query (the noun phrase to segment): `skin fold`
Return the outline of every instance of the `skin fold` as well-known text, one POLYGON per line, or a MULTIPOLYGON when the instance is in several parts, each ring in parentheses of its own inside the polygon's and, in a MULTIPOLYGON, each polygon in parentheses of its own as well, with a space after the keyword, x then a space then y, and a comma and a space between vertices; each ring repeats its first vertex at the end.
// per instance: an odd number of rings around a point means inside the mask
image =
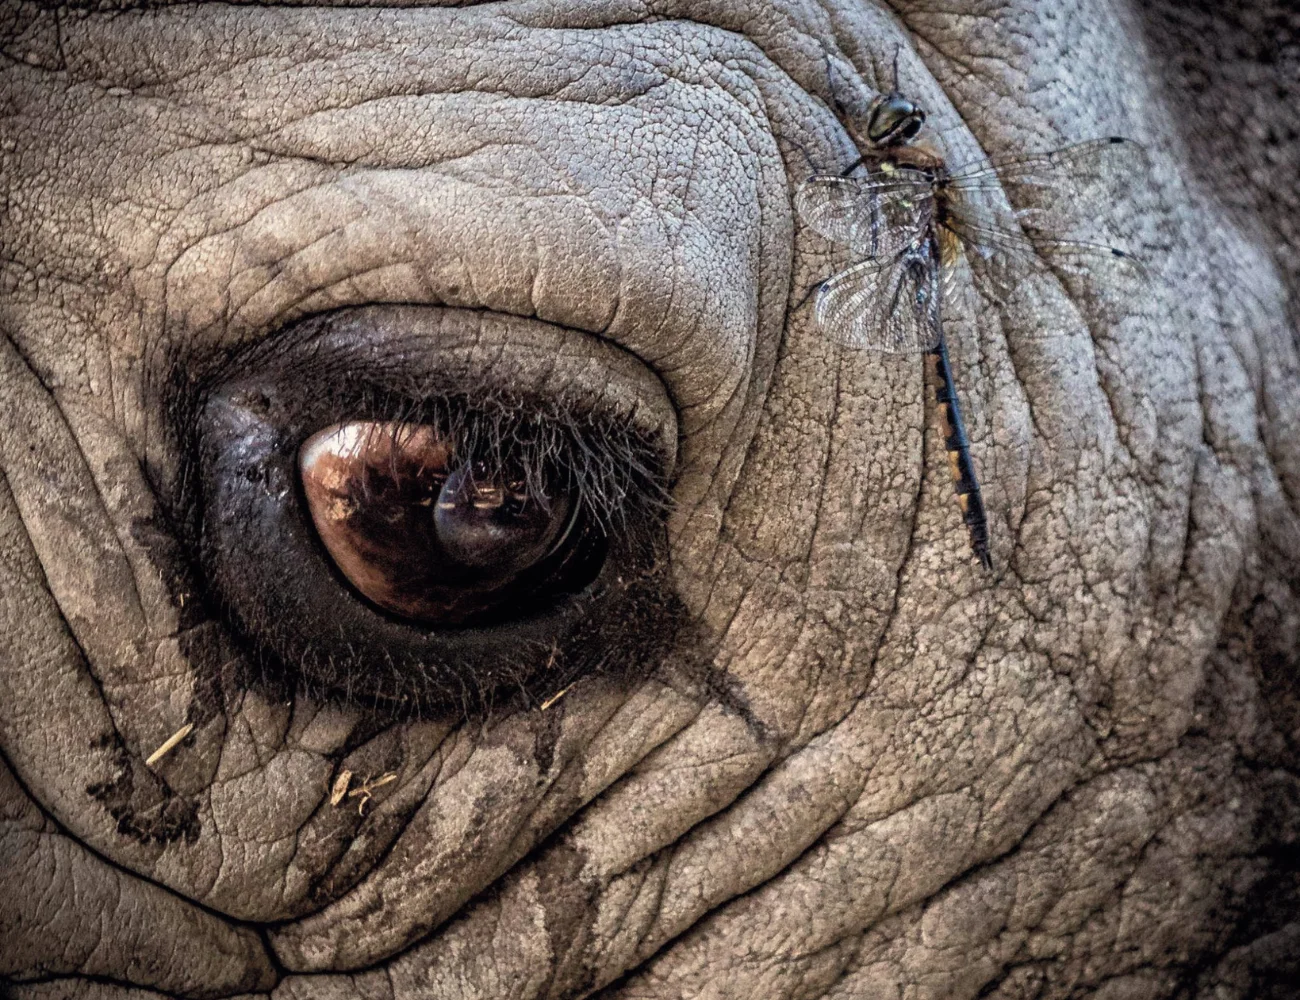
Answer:
MULTIPOLYGON (((1112 2, 509 2, 461 7, 185 4, 86 10, 6 0, 0 11, 0 986, 15 998, 837 998, 1282 998, 1300 973, 1300 419, 1294 14, 1265 6, 1232 15, 1112 2), (472 709, 413 714, 274 679, 213 582, 191 515, 205 488, 192 386, 291 370, 276 338, 306 320, 350 316, 341 344, 359 360, 281 379, 328 426, 367 364, 402 373, 413 394, 470 385, 501 411, 610 412, 636 428, 666 476, 672 503, 652 508, 663 553, 586 646, 573 678, 472 709), (895 86, 927 110, 930 134, 951 164, 1114 134, 1142 141, 1146 166, 1081 214, 1145 260, 1148 285, 1122 296, 1024 260, 962 262, 944 302, 947 338, 988 509, 995 575, 972 563, 925 389, 922 360, 839 349, 818 332, 807 293, 845 259, 792 216, 791 193, 808 173, 840 170, 857 156, 842 120, 895 86), (378 783, 367 803, 328 801, 342 771, 378 783), (193 732, 154 766, 145 759, 188 721, 193 732)), ((250 562, 289 593, 336 594, 334 576, 250 562)))

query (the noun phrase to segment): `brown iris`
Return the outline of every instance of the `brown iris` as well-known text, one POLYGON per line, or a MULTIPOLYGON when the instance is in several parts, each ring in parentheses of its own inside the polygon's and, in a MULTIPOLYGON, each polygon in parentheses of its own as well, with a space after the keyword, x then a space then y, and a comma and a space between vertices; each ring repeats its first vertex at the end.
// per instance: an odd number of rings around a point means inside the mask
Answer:
POLYGON ((504 464, 457 460, 452 443, 433 425, 356 421, 328 427, 311 436, 299 451, 299 468, 307 505, 321 540, 340 572, 367 599, 391 613, 430 624, 459 625, 497 613, 515 614, 564 546, 575 519, 574 503, 566 493, 555 496, 536 484, 542 478, 504 464))

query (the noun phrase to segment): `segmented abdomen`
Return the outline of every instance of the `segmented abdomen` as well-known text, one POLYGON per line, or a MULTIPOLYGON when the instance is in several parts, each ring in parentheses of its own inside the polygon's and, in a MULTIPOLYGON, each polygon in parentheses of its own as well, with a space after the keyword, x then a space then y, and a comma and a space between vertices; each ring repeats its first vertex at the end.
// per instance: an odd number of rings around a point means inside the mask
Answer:
POLYGON ((937 346, 927 354, 933 365, 936 378, 935 393, 945 436, 944 443, 956 492, 973 553, 986 570, 992 571, 987 520, 980 489, 971 458, 969 443, 961 413, 944 339, 941 334, 937 346))

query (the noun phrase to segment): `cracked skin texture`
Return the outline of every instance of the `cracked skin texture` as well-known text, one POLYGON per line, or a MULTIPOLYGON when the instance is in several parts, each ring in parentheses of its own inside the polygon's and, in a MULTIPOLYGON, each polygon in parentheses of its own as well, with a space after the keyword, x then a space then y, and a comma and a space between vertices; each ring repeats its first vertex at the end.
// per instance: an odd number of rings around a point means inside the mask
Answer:
POLYGON ((425 998, 1286 997, 1300 951, 1300 363, 1294 207, 1267 186, 1295 174, 1294 47, 1268 61, 1232 38, 1297 30, 1280 4, 1233 20, 1113 3, 710 3, 499 3, 455 9, 194 5, 89 13, 10 1, 1 5, 0 301, 0 969, 12 997, 141 1000, 146 997, 425 998), (656 663, 582 681, 551 710, 379 724, 348 705, 230 682, 245 648, 202 595, 186 536, 167 519, 187 468, 157 387, 178 359, 249 344, 300 318, 358 305, 443 309, 458 364, 507 357, 517 378, 543 377, 556 352, 598 364, 611 345, 636 361, 629 391, 677 437, 669 583, 690 621, 656 663), (1149 298, 1107 302, 1026 264, 997 302, 964 270, 948 307, 948 332, 991 515, 995 577, 971 563, 924 401, 921 363, 834 350, 798 303, 839 257, 791 219, 792 183, 853 153, 833 110, 888 88, 895 51, 902 89, 924 106, 954 161, 1117 132, 1146 140, 1152 167, 1106 206, 1153 271, 1149 298), (396 772, 364 816, 327 804, 334 776, 396 772), (143 759, 187 719, 194 735, 152 770, 143 759), (683 667, 706 649, 709 685, 683 667), (1224 122, 1242 137, 1225 159, 1224 122))

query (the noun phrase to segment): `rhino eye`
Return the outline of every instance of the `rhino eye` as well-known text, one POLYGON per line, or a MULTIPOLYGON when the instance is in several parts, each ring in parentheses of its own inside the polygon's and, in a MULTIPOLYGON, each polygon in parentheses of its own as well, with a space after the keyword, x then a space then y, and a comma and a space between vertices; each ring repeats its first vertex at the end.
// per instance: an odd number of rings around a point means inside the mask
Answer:
POLYGON ((366 395, 344 404, 355 413, 414 410, 415 420, 337 419, 338 400, 300 390, 308 378, 234 378, 209 395, 199 422, 199 545, 209 593, 247 652, 249 684, 272 684, 277 695, 300 688, 369 702, 395 712, 458 714, 488 705, 505 688, 535 701, 586 672, 641 662, 640 643, 663 641, 672 633, 658 619, 677 611, 664 597, 663 518, 655 502, 654 454, 617 424, 575 423, 563 414, 535 414, 459 398, 422 407, 366 395))
POLYGON ((525 467, 521 460, 477 461, 456 458, 455 443, 428 424, 356 421, 325 428, 306 440, 298 454, 299 473, 308 510, 320 539, 337 569, 362 596, 391 614, 435 627, 477 624, 510 615, 555 593, 579 591, 594 575, 590 559, 575 558, 583 533, 578 525, 579 507, 573 488, 549 470, 525 467))
POLYGON ((527 710, 586 674, 634 673, 674 637, 679 614, 666 555, 667 482, 675 436, 672 408, 658 381, 637 362, 571 333, 536 322, 420 307, 374 306, 316 316, 176 377, 182 393, 171 407, 193 455, 176 515, 194 526, 206 607, 223 622, 234 649, 213 650, 219 682, 264 687, 272 697, 310 696, 363 703, 383 716, 414 715, 462 718, 509 702, 527 710))

